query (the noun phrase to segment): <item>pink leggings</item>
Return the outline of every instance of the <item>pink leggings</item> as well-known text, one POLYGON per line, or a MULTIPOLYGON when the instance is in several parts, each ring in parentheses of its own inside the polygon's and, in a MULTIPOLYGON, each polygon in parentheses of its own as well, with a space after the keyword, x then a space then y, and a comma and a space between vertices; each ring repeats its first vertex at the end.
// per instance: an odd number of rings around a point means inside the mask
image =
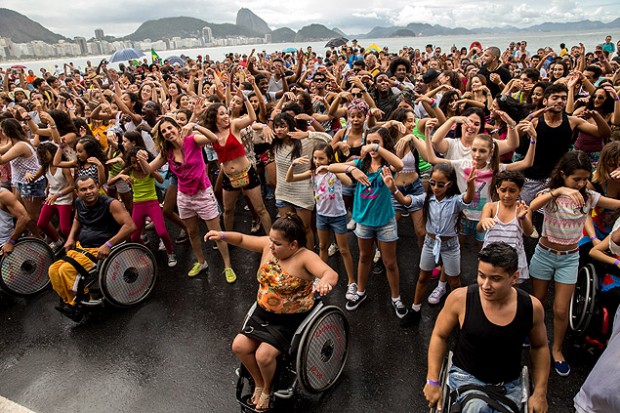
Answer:
POLYGON ((39 218, 37 222, 37 227, 50 238, 54 242, 58 241, 59 237, 56 231, 53 227, 50 222, 55 213, 58 213, 60 225, 60 230, 65 240, 71 230, 71 223, 72 205, 50 205, 44 204, 41 209, 39 218))
POLYGON ((133 203, 132 218, 137 227, 136 231, 132 234, 131 238, 132 242, 141 242, 140 237, 145 221, 146 216, 150 217, 154 225, 157 234, 162 240, 166 248, 167 253, 169 254, 174 252, 170 237, 167 231, 165 224, 163 213, 157 200, 152 200, 148 201, 138 201, 133 203))

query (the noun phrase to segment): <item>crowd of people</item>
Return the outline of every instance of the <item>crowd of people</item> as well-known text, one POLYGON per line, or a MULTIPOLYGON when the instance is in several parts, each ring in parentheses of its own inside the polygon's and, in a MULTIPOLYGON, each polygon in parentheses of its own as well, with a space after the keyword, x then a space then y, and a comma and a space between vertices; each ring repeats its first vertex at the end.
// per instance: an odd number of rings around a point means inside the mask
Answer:
MULTIPOLYGON (((346 45, 318 54, 310 48, 292 53, 229 54, 222 62, 199 56, 179 64, 138 62, 113 68, 105 61, 81 70, 69 64, 56 73, 9 69, 0 73, 0 193, 1 213, 17 219, 18 225, 2 221, 5 254, 23 233, 46 238, 53 250, 79 248, 81 228, 91 253, 101 259, 120 241, 151 242, 144 229, 154 228, 170 268, 178 264, 174 244, 189 241, 196 260, 187 275, 194 278, 208 268, 203 242, 213 241, 223 261, 226 282, 236 282, 227 243, 262 253, 257 318, 284 324, 279 332, 240 333, 232 347, 255 379, 254 404, 259 411, 268 407, 273 364, 299 319, 311 308, 312 292, 329 293, 338 277, 324 262, 339 251, 346 273, 346 310, 355 311, 366 299, 369 274, 386 273, 394 312, 404 329, 418 324, 424 300, 436 305, 452 289, 431 341, 441 348, 447 332, 458 325, 465 330, 464 306, 477 305, 498 332, 518 316, 527 318, 519 328, 520 340, 531 340, 534 362, 534 411, 546 412, 546 334, 542 309, 550 284, 554 283, 551 365, 561 377, 571 373, 563 351, 570 301, 577 279, 580 249, 593 247, 592 256, 618 267, 620 232, 613 226, 620 214, 620 55, 610 36, 591 52, 582 45, 528 51, 526 41, 510 43, 506 49, 475 43, 446 53, 430 44, 422 51, 406 47, 394 53, 346 45), (480 246, 479 295, 461 286, 461 244, 469 236, 480 246), (402 299, 397 255, 420 254, 419 275, 411 306, 402 299), (233 233, 235 211, 240 192, 252 217, 251 234, 233 233), (410 215, 419 248, 397 244, 399 227, 410 215), (359 255, 356 266, 350 249, 350 230, 356 237, 359 255), (538 239, 533 256, 527 257, 523 239, 538 239), (177 226, 179 235, 173 243, 167 228, 177 226), (210 229, 203 241, 200 236, 200 220, 210 229), (515 288, 530 284, 533 298, 515 288), (428 295, 430 278, 440 278, 435 289, 428 295), (279 215, 271 216, 266 206, 273 202, 279 215), (499 302, 511 310, 493 307, 499 302)), ((74 274, 54 275, 52 281, 64 304, 58 310, 74 317, 74 274)), ((479 345, 457 345, 456 367, 473 375, 510 380, 515 378, 468 369, 479 345)), ((428 403, 437 403, 437 353, 429 354, 428 403)), ((620 279, 613 275, 606 291, 619 291, 620 279)))

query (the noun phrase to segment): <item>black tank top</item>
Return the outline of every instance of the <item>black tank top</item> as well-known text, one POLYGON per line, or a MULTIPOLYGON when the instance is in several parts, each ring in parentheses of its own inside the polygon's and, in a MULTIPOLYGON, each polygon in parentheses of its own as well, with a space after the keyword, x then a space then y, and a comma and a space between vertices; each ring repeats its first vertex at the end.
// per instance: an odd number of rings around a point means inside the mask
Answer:
POLYGON ((487 319, 482 308, 478 284, 469 285, 467 290, 465 319, 458 338, 453 360, 454 364, 484 382, 490 384, 509 382, 518 378, 521 370, 521 362, 522 344, 525 338, 529 333, 533 325, 533 308, 530 296, 524 291, 517 289, 517 309, 515 317, 507 326, 499 326, 492 323, 487 319))
POLYGON ((558 127, 554 128, 549 127, 545 122, 544 115, 539 117, 536 129, 537 135, 537 144, 533 166, 523 171, 526 178, 538 180, 543 180, 549 177, 553 169, 564 154, 568 152, 573 142, 573 134, 567 114, 563 113, 562 118, 562 122, 558 127))
POLYGON ((81 245, 85 248, 98 248, 119 232, 120 226, 116 221, 110 211, 110 203, 114 200, 106 196, 99 195, 97 202, 92 206, 86 206, 81 199, 76 199, 76 212, 78 220, 82 226, 78 237, 81 245))

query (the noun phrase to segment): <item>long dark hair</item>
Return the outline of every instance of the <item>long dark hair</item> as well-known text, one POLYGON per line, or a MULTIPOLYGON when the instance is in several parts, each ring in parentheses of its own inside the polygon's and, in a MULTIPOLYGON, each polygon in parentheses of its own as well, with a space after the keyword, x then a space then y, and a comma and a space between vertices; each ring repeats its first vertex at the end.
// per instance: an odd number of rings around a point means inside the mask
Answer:
MULTIPOLYGON (((96 157, 105 167, 107 159, 100 145, 93 136, 87 136, 86 137, 80 138, 76 144, 82 144, 86 153, 88 154, 88 157, 96 157)), ((82 165, 87 161, 82 161, 77 157, 78 164, 82 165)))
MULTIPOLYGON (((366 142, 370 134, 377 133, 382 137, 383 143, 382 147, 390 152, 394 152, 394 140, 388 129, 384 127, 380 126, 376 126, 367 130, 365 135, 364 142, 366 142)), ((362 162, 362 166, 361 170, 365 173, 369 171, 372 160, 370 153, 367 153, 362 162)), ((382 162, 385 164, 385 160, 382 162)))
MULTIPOLYGON (((592 169, 591 161, 587 154, 580 150, 575 150, 565 154, 560 160, 552 172, 548 184, 545 186, 551 190, 565 186, 564 179, 573 174, 578 170, 584 170, 591 173, 592 169)), ((588 194, 586 186, 580 188, 580 192, 586 204, 588 200, 588 194)))
POLYGON ((217 114, 220 107, 224 107, 227 111, 228 110, 227 106, 222 103, 213 103, 207 107, 204 117, 203 122, 205 127, 210 130, 214 133, 218 133, 217 123, 216 125, 217 119, 217 114))
POLYGON ((37 156, 39 160, 39 163, 45 174, 48 171, 50 166, 51 160, 48 160, 46 154, 50 153, 53 158, 56 153, 58 146, 51 142, 41 142, 36 149, 37 156))
MULTIPOLYGON (((289 131, 295 131, 297 125, 295 119, 289 114, 284 112, 275 116, 273 123, 274 128, 278 126, 285 125, 287 126, 289 131)), ((302 152, 303 146, 300 140, 296 139, 289 139, 293 145, 293 149, 291 152, 291 161, 296 158, 300 157, 302 152)), ((272 149, 274 153, 278 151, 283 145, 285 142, 276 135, 273 140, 272 145, 272 149)))
MULTIPOLYGON (((433 166, 431 174, 438 172, 444 175, 450 183, 445 196, 447 198, 460 195, 460 191, 457 184, 457 179, 456 172, 450 164, 446 163, 440 163, 433 166)), ((429 216, 429 207, 430 199, 433 194, 432 188, 429 184, 423 206, 423 214, 424 222, 428 222, 429 216)), ((455 227, 458 233, 458 231, 460 220, 459 218, 455 227)))
POLYGON ((271 229, 281 232, 286 240, 291 243, 296 240, 300 248, 305 248, 307 244, 306 231, 302 219, 294 213, 288 212, 284 217, 280 217, 273 223, 271 229))
POLYGON ((54 120, 58 130, 58 132, 61 136, 65 135, 69 133, 73 133, 78 134, 78 131, 68 114, 61 110, 50 110, 48 113, 54 120))
POLYGON ((24 132, 22 127, 20 123, 14 118, 7 118, 0 121, 0 127, 5 135, 11 140, 15 139, 16 140, 25 142, 29 144, 31 143, 27 136, 24 132))
POLYGON ((489 167, 493 173, 490 185, 490 188, 495 188, 495 182, 496 176, 499 172, 499 165, 500 161, 499 152, 499 148, 497 143, 490 135, 486 134, 478 134, 474 139, 474 140, 478 139, 484 141, 487 145, 491 154, 489 161, 489 167))
POLYGON ((615 105, 615 101, 607 91, 602 87, 598 87, 595 91, 591 96, 586 106, 586 109, 591 110, 596 110, 603 116, 608 115, 614 112, 615 105), (600 109, 595 109, 594 104, 594 98, 597 91, 603 91, 605 95, 605 101, 600 109))
MULTIPOLYGON (((480 118, 480 127, 478 133, 480 134, 484 133, 485 127, 485 116, 484 112, 481 108, 475 107, 469 107, 460 115, 466 117, 475 114, 480 118)), ((461 137, 462 133, 462 128, 458 127, 456 129, 456 137, 461 137)))
MULTIPOLYGON (((328 159, 329 164, 333 163, 335 158, 335 154, 333 149, 331 145, 325 142, 318 142, 314 147, 312 153, 314 154, 315 151, 321 151, 325 153, 328 159)), ((316 166, 314 162, 313 155, 310 160, 310 170, 314 172, 316 170, 316 166)))

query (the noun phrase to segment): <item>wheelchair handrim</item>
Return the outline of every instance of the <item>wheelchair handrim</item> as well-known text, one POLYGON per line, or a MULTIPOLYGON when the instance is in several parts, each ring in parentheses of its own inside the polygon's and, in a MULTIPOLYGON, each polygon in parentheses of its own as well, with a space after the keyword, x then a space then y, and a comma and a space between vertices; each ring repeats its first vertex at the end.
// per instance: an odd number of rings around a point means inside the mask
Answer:
POLYGON ((340 308, 333 306, 328 306, 323 308, 316 318, 304 333, 297 356, 296 365, 299 378, 299 383, 302 389, 310 393, 320 393, 332 387, 338 380, 346 364, 350 342, 349 337, 349 325, 345 315, 340 308))
POLYGON ((48 271, 50 266, 54 261, 54 254, 50 247, 44 242, 38 239, 32 238, 26 238, 18 241, 12 253, 3 257, 0 266, 0 283, 3 289, 14 295, 25 296, 36 294, 46 288, 50 282, 48 271))
POLYGON ((141 244, 126 244, 112 252, 101 267, 99 274, 99 282, 102 294, 109 303, 117 307, 131 307, 146 299, 153 289, 156 281, 157 265, 152 252, 141 244))
POLYGON ((594 310, 594 303, 597 285, 597 279, 595 269, 592 264, 588 264, 579 270, 579 274, 576 286, 570 301, 569 314, 569 323, 572 330, 578 333, 585 331, 589 324, 594 310))

